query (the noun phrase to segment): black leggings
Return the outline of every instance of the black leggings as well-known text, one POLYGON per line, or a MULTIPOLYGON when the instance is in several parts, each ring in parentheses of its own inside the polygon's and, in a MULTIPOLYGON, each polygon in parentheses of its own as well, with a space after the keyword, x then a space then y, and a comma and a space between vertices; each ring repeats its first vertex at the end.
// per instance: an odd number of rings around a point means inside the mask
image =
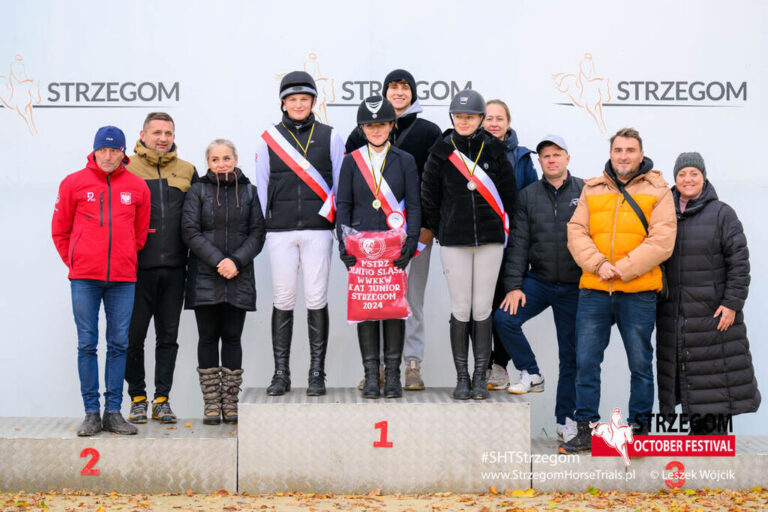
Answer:
POLYGON ((242 359, 241 337, 245 321, 246 311, 226 303, 222 303, 214 305, 195 307, 195 313, 199 335, 198 352, 198 364, 201 369, 219 367, 219 339, 221 339, 221 366, 232 370, 241 369, 242 359))

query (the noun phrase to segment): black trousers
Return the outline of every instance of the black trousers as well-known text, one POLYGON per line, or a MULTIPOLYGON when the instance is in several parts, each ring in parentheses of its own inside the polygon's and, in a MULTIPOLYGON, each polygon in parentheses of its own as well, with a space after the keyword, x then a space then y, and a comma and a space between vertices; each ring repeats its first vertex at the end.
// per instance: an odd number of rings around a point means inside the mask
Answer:
POLYGON ((145 367, 144 347, 150 320, 154 318, 156 342, 155 347, 155 397, 168 397, 171 389, 178 348, 177 342, 180 317, 183 303, 186 269, 182 267, 163 267, 138 271, 135 290, 134 307, 129 330, 129 342, 127 353, 125 379, 128 384, 128 392, 131 397, 146 396, 145 367))
POLYGON ((221 340, 221 365, 231 370, 241 369, 242 359, 241 337, 244 326, 246 311, 226 303, 222 303, 214 305, 195 307, 195 313, 199 335, 198 352, 198 364, 201 369, 219 367, 219 340, 221 340))

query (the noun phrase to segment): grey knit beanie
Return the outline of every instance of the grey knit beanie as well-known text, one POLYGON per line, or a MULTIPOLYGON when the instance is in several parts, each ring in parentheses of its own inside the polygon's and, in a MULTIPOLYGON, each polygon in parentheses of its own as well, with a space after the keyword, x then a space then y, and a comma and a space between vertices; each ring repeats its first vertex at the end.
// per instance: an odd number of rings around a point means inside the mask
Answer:
POLYGON ((688 167, 694 167, 701 171, 702 175, 706 180, 706 170, 703 158, 698 152, 683 152, 678 156, 674 165, 674 178, 676 179, 677 175, 681 169, 688 167))

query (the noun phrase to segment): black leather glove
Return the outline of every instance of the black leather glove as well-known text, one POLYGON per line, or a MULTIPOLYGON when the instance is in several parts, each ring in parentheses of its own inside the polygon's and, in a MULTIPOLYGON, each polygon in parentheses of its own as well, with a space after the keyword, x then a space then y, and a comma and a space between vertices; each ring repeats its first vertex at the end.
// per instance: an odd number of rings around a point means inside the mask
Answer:
POLYGON ((347 254, 346 251, 342 251, 340 255, 340 258, 344 264, 347 269, 348 270, 356 264, 357 260, 355 256, 347 254))
POLYGON ((401 252, 401 256, 393 261, 393 265, 401 270, 405 270, 405 269, 413 256, 414 250, 412 249, 407 245, 403 245, 401 252))

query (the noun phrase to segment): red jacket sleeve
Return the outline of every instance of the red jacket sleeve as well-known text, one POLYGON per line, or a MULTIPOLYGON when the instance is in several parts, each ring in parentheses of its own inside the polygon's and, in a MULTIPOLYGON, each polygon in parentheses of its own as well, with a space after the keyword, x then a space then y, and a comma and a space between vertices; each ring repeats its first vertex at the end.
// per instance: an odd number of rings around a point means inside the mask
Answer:
POLYGON ((70 181, 66 179, 61 182, 56 200, 52 221, 52 238, 55 246, 63 262, 69 267, 69 254, 71 234, 74 220, 75 207, 72 198, 70 181))
POLYGON ((150 192, 144 180, 140 178, 140 185, 142 193, 141 197, 142 197, 141 201, 137 208, 135 218, 135 229, 136 251, 139 252, 144 246, 147 239, 150 220, 151 206, 150 192))

